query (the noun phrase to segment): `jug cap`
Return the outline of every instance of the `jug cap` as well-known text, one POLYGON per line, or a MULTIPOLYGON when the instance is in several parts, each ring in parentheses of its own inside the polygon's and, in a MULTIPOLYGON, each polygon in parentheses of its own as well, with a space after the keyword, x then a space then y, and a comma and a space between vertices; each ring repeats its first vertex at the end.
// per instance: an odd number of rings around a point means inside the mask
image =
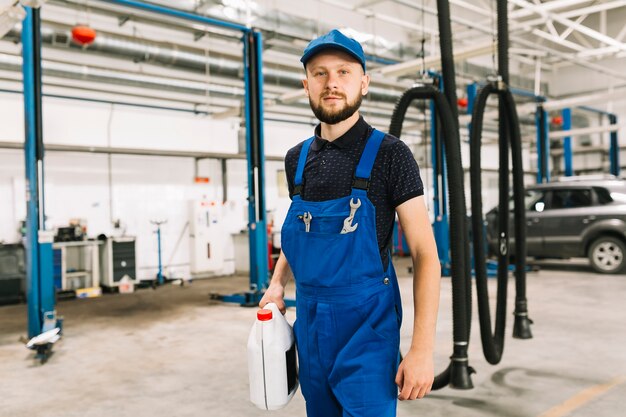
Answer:
POLYGON ((271 310, 267 309, 259 309, 257 313, 257 319, 260 321, 268 321, 272 319, 273 318, 273 314, 271 310))

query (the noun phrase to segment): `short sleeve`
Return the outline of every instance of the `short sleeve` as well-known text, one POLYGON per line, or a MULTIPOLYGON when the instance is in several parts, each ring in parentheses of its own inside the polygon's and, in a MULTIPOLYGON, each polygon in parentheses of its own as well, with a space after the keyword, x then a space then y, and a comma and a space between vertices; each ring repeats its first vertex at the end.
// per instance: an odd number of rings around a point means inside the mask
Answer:
POLYGON ((419 168, 411 151, 407 145, 399 139, 390 146, 388 161, 389 166, 388 189, 388 194, 391 204, 394 208, 411 199, 420 196, 424 194, 423 185, 420 174, 419 168))
POLYGON ((297 164, 298 160, 299 152, 298 150, 299 146, 296 146, 288 151, 285 157, 285 171, 287 182, 290 199, 293 195, 295 186, 294 187, 295 172, 297 168, 297 164))

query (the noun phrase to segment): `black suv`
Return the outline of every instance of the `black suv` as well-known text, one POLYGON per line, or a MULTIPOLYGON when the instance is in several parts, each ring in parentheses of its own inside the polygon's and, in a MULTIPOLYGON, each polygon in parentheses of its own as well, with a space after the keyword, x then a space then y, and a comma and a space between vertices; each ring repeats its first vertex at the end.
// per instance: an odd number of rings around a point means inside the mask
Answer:
MULTIPOLYGON (((532 257, 548 258, 588 257, 593 268, 600 273, 618 273, 626 269, 626 181, 611 177, 583 177, 566 178, 555 182, 535 185, 527 188, 525 197, 527 232, 527 254, 532 257)), ((486 214, 487 237, 491 253, 497 253, 497 221, 498 209, 494 208, 486 214)), ((514 249, 512 199, 510 205, 510 214, 511 254, 514 249)))

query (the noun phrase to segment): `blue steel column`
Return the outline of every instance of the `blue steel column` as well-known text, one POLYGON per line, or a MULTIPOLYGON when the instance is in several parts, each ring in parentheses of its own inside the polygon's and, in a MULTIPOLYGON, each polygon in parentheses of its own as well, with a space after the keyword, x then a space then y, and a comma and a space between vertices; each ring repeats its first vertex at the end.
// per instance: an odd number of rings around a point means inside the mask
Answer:
POLYGON ((164 278, 162 270, 162 257, 161 236, 161 231, 160 224, 157 225, 157 229, 158 259, 158 266, 157 279, 158 285, 163 285, 164 283, 164 278))
MULTIPOLYGON (((573 159, 571 137, 569 135, 563 138, 564 160, 564 164, 565 176, 573 176, 573 159)), ((564 131, 571 130, 572 126, 571 113, 571 108, 566 108, 562 110, 563 123, 562 127, 564 131)))
MULTIPOLYGON (((433 231, 435 237, 441 268, 441 272, 442 276, 451 276, 451 271, 450 247, 449 234, 449 220, 447 202, 447 191, 446 168, 444 155, 445 151, 443 142, 440 138, 436 108, 433 101, 430 101, 431 127, 431 158, 434 182, 433 183, 434 216, 433 231)), ((436 79, 440 89, 443 90, 443 80, 439 73, 429 71, 429 75, 436 79)))
POLYGON ((543 122, 544 142, 542 146, 544 153, 544 176, 545 182, 550 182, 551 178, 550 171, 550 150, 549 127, 549 119, 547 111, 543 110, 543 122))
POLYGON ((549 129, 547 112, 546 112, 541 104, 539 104, 535 115, 537 134, 537 148, 538 160, 537 183, 548 182, 550 181, 549 165, 549 139, 548 135, 549 129))
MULTIPOLYGON (((245 111, 247 159, 248 164, 249 206, 250 268, 250 291, 242 294, 225 295, 211 294, 212 298, 219 299, 223 301, 254 305, 260 300, 263 290, 267 287, 269 280, 267 245, 266 216, 264 193, 264 157, 263 134, 263 108, 262 39, 261 34, 254 31, 245 26, 162 6, 130 0, 103 0, 109 3, 116 4, 220 27, 243 32, 244 56, 245 111)), ((287 301, 288 306, 293 304, 287 301)))
MULTIPOLYGON (((477 95, 478 85, 475 81, 474 83, 468 84, 467 89, 467 98, 468 102, 467 109, 466 113, 470 115, 472 114, 475 100, 477 95)), ((471 123, 467 125, 471 127, 471 123)))
POLYGON ((247 48, 251 49, 248 55, 250 59, 248 64, 249 76, 248 84, 250 93, 246 95, 248 100, 246 112, 249 125, 247 131, 249 182, 254 188, 249 208, 250 218, 249 230, 250 234, 250 289, 258 295, 252 301, 256 304, 260 299, 261 292, 267 288, 269 280, 268 254, 265 199, 265 192, 263 110, 262 42, 262 36, 260 32, 250 31, 245 36, 250 40, 246 42, 247 48))
POLYGON ((56 319, 55 302, 55 294, 53 264, 53 232, 46 232, 45 217, 45 184, 43 129, 42 91, 41 41, 41 17, 39 8, 33 8, 33 56, 35 107, 35 117, 36 157, 37 171, 39 223, 38 240, 39 274, 40 298, 40 312, 42 319, 42 332, 46 331, 61 325, 61 321, 56 319))
MULTIPOLYGON (((620 151, 618 139, 618 132, 613 130, 610 134, 610 148, 609 152, 610 160, 610 173, 618 177, 620 173, 620 151)), ((614 114, 608 114, 609 121, 612 126, 617 125, 617 116, 614 114)))
POLYGON ((54 307, 55 307, 52 259, 52 240, 50 234, 45 232, 45 221, 43 176, 44 171, 43 167, 44 151, 42 135, 42 118, 41 53, 40 18, 38 9, 26 8, 26 17, 22 26, 24 107, 25 121, 25 170, 27 194, 26 238, 25 245, 26 259, 28 310, 28 334, 31 338, 56 325, 54 307))
POLYGON ((243 294, 237 294, 217 297, 223 301, 239 303, 252 306, 258 304, 269 282, 269 275, 267 245, 266 214, 264 192, 264 154, 263 131, 263 107, 262 90, 263 86, 262 65, 262 38, 260 33, 250 31, 244 34, 244 79, 246 87, 245 100, 246 142, 247 147, 249 220, 248 226, 250 246, 250 291, 243 294))
POLYGON ((25 142, 24 146, 25 154, 26 194, 27 202, 25 251, 26 259, 26 282, 28 309, 28 333, 30 339, 41 332, 42 325, 39 271, 38 238, 39 223, 38 208, 38 192, 36 146, 36 133, 35 76, 33 51, 34 47, 33 36, 33 9, 26 8, 26 16, 22 24, 23 84, 24 98, 25 133, 25 142))
POLYGON ((224 28, 238 30, 246 33, 249 29, 245 26, 230 22, 216 19, 164 6, 137 1, 129 0, 102 0, 108 3, 116 4, 155 13, 166 15, 210 25, 224 28))

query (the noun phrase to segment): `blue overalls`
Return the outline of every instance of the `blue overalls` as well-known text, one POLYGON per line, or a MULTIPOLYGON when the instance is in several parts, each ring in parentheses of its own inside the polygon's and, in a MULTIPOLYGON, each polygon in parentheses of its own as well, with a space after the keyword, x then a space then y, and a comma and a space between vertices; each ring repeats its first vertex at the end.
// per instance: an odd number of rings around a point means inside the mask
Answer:
POLYGON ((394 381, 399 361, 399 333, 402 316, 400 298, 396 275, 390 259, 388 269, 384 270, 377 242, 375 208, 367 196, 367 185, 384 133, 374 130, 367 142, 357 167, 351 195, 342 198, 319 202, 304 201, 297 192, 302 188, 304 167, 313 137, 307 140, 301 150, 295 180, 296 192, 282 229, 282 249, 295 276, 297 317, 294 328, 298 352, 301 389, 305 399, 308 417, 390 417, 396 415, 397 389, 394 381), (350 222, 351 202, 355 208, 350 222))

